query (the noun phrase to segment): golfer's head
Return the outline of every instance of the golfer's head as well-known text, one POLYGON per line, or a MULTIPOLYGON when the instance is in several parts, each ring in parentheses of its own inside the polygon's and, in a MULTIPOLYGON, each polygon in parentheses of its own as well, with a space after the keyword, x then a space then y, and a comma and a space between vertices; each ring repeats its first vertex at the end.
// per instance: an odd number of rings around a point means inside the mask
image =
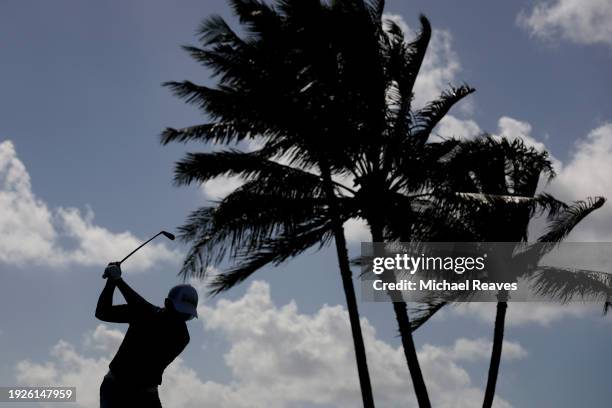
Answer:
POLYGON ((165 307, 169 310, 177 314, 185 320, 190 320, 195 317, 197 318, 198 293, 194 287, 188 284, 183 284, 172 287, 169 292, 167 297, 165 300, 165 307))

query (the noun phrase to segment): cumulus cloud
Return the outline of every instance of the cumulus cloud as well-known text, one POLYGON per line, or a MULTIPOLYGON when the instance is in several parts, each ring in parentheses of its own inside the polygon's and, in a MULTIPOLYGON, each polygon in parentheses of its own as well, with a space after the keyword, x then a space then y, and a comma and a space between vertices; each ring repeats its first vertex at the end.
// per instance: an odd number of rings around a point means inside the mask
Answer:
POLYGON ((117 350, 122 341, 125 334, 120 330, 110 328, 104 324, 99 324, 94 331, 86 334, 83 342, 85 346, 92 349, 111 353, 117 350))
POLYGON ((204 195, 207 199, 215 201, 220 200, 244 184, 244 182, 241 178, 234 176, 222 176, 206 182, 202 184, 202 191, 204 195))
MULTIPOLYGON (((215 305, 199 307, 199 314, 205 330, 214 330, 225 338, 230 346, 223 358, 233 377, 226 383, 204 380, 179 357, 166 371, 159 396, 166 406, 185 408, 205 406, 220 406, 226 408, 244 408, 258 406, 277 408, 304 406, 352 407, 361 405, 348 317, 342 306, 324 306, 313 314, 300 313, 294 301, 278 307, 271 300, 269 284, 255 280, 242 297, 236 300, 219 300, 215 305)), ((117 343, 118 332, 101 324, 87 336, 85 349, 106 350, 102 357, 91 357, 67 341, 60 341, 53 347, 49 361, 38 362, 22 361, 17 364, 16 375, 21 384, 73 384, 79 389, 78 407, 96 407, 99 384, 117 343)), ((488 354, 478 349, 483 347, 490 348, 490 343, 483 339, 460 339, 448 347, 426 344, 419 351, 420 360, 434 404, 441 407, 471 407, 480 403, 483 391, 473 384, 469 375, 458 363, 462 361, 488 360, 488 354)), ((402 350, 379 339, 374 329, 365 318, 362 323, 377 406, 383 407, 416 406, 402 350)), ((526 351, 517 343, 507 342, 504 347, 509 360, 526 357, 526 351)), ((510 407, 509 403, 500 397, 496 399, 496 407, 510 407)))
POLYGON ((528 30, 531 34, 544 39, 549 39, 561 38, 579 44, 604 44, 612 47, 612 3, 608 0, 554 0, 552 1, 538 2, 530 12, 522 11, 517 18, 517 23, 522 27, 528 30))
POLYGON ((369 227, 365 221, 361 219, 351 219, 344 223, 344 230, 347 240, 354 243, 363 242, 371 242, 372 238, 371 233, 369 227))
MULTIPOLYGON (((467 339, 463 338, 455 341, 453 347, 449 349, 447 353, 456 361, 471 361, 486 360, 490 358, 490 354, 492 347, 492 343, 490 340, 482 338, 474 339, 467 339)), ((509 361, 525 358, 528 353, 519 343, 503 340, 503 352, 502 359, 509 361)))
POLYGON ((502 136, 511 140, 519 138, 523 140, 528 146, 531 146, 540 151, 545 151, 545 144, 535 139, 531 134, 532 130, 531 124, 506 116, 502 116, 498 121, 498 136, 502 136))
MULTIPOLYGON (((19 266, 34 265, 46 265, 56 268, 74 265, 85 266, 100 266, 122 254, 128 253, 140 243, 139 239, 129 232, 115 233, 94 223, 94 214, 92 209, 88 208, 84 211, 71 207, 63 207, 51 208, 33 192, 30 176, 25 166, 18 157, 14 144, 9 139, 0 143, 0 263, 19 266)), ((176 262, 180 257, 179 252, 168 249, 164 244, 154 243, 143 249, 139 256, 133 259, 130 266, 135 271, 146 269, 158 262, 176 262)))
POLYGON ((460 119, 451 115, 446 115, 439 123, 434 132, 436 136, 445 139, 454 138, 466 140, 472 139, 477 136, 483 133, 479 125, 473 119, 460 119))
MULTIPOLYGON (((553 193, 566 200, 577 200, 600 195, 612 200, 612 180, 610 176, 612 172, 612 123, 606 123, 594 129, 578 141, 568 161, 560 169, 557 177, 552 183, 550 188, 553 193)), ((568 237, 568 241, 599 242, 612 242, 612 205, 608 202, 580 223, 579 227, 568 237)))

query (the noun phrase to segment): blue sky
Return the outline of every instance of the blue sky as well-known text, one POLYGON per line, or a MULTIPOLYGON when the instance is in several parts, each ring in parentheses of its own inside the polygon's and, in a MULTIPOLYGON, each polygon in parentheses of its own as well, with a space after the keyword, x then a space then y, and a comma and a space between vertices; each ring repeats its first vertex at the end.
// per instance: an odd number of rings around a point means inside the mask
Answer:
MULTIPOLYGON (((28 1, 6 0, 0 4, 0 285, 0 385, 50 382, 79 386, 79 406, 96 407, 97 386, 124 328, 119 325, 100 326, 93 316, 104 265, 123 256, 142 240, 162 229, 174 230, 193 209, 224 193, 231 180, 203 187, 177 188, 171 184, 173 163, 185 152, 206 148, 196 145, 159 146, 158 135, 165 126, 184 126, 205 121, 199 112, 171 96, 160 84, 165 81, 186 79, 209 83, 209 73, 191 60, 178 46, 195 42, 195 29, 201 20, 214 12, 234 21, 225 1, 28 1)), ((420 11, 429 16, 435 32, 416 96, 419 104, 436 95, 449 83, 469 82, 478 92, 454 111, 438 128, 440 135, 468 137, 482 131, 517 137, 549 150, 555 158, 559 177, 547 188, 567 200, 600 194, 612 198, 612 83, 612 4, 604 0, 556 0, 552 1, 468 2, 387 1, 387 16, 415 30, 420 11)), ((262 273, 222 298, 206 301, 199 321, 190 323, 192 342, 182 357, 167 373, 161 395, 167 406, 277 407, 358 406, 356 375, 344 312, 344 301, 333 251, 323 249, 262 273)), ((557 305, 510 304, 505 355, 499 382, 499 406, 536 407, 604 406, 612 397, 606 375, 612 361, 609 345, 612 328, 609 317, 601 318, 599 305, 557 305)), ((417 332, 416 339, 426 376, 437 406, 477 406, 482 398, 494 312, 490 304, 449 309, 417 332)), ((378 406, 391 407, 414 404, 389 304, 360 303, 378 406)), ((159 305, 174 282, 184 246, 160 241, 124 264, 126 281, 159 305)), ((609 204, 580 226, 572 240, 612 242, 612 211, 609 204)), ((347 226, 353 255, 364 235, 361 225, 347 226)))

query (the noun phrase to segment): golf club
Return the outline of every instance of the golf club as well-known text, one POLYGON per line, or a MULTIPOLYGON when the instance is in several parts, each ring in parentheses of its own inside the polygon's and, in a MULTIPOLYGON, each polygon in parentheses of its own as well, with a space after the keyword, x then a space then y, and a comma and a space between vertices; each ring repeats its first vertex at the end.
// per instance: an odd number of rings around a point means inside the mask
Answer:
POLYGON ((158 236, 163 235, 167 238, 171 240, 172 240, 176 239, 174 235, 166 231, 161 231, 143 243, 122 259, 122 260, 116 263, 120 265, 131 256, 140 249, 158 236))

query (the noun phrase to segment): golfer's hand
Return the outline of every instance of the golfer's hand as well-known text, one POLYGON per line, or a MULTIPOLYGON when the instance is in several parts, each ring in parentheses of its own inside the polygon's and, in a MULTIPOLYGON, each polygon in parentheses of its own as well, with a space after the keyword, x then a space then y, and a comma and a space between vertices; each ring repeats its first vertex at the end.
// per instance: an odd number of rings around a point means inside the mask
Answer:
POLYGON ((113 263, 109 263, 105 270, 103 276, 101 277, 110 279, 114 281, 114 280, 118 280, 121 276, 122 272, 119 264, 114 262, 113 263))

